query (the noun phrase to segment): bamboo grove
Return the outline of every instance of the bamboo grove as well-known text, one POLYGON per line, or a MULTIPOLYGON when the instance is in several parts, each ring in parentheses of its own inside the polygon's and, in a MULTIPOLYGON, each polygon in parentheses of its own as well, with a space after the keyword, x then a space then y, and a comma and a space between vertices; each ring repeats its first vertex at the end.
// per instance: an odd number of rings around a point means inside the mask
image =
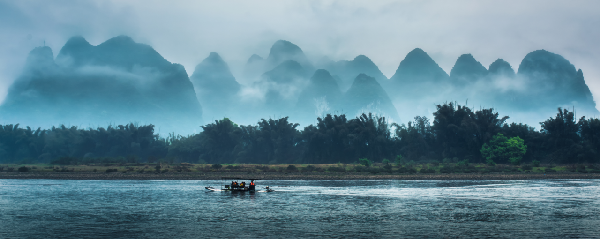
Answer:
MULTIPOLYGON (((301 164, 340 163, 357 163, 362 157, 377 162, 396 159, 411 160, 416 162, 465 161, 472 163, 484 163, 483 146, 501 137, 518 138, 524 145, 523 163, 535 160, 545 163, 569 164, 578 163, 599 163, 600 126, 598 118, 576 119, 573 112, 559 108, 556 116, 540 123, 540 131, 526 124, 507 123, 508 116, 502 117, 492 109, 475 110, 452 103, 437 105, 431 123, 429 117, 419 116, 405 124, 388 123, 386 119, 369 113, 350 119, 343 115, 329 115, 318 118, 316 123, 301 130, 298 124, 289 122, 288 117, 277 119, 261 119, 256 125, 240 126, 226 118, 203 126, 201 133, 187 136, 173 135, 162 137, 154 133, 154 125, 137 126, 133 124, 84 129, 62 126, 44 130, 40 129, 23 128, 18 125, 0 125, 0 163, 48 163, 61 164, 162 162, 177 163, 181 162, 219 164, 247 163, 260 164, 294 163, 301 164)), ((497 163, 508 163, 506 159, 497 159, 497 163)))

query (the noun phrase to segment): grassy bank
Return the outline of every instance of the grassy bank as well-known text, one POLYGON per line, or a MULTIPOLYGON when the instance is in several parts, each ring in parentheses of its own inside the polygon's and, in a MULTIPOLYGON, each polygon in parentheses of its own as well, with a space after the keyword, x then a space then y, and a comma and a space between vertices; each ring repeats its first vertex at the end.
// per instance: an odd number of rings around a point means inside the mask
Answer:
POLYGON ((540 165, 536 167, 531 165, 497 165, 452 163, 416 164, 395 165, 391 164, 378 164, 367 166, 355 164, 296 164, 286 165, 276 164, 272 165, 254 164, 225 165, 193 164, 137 164, 98 164, 76 165, 18 164, 0 164, 0 178, 7 179, 122 179, 218 179, 225 177, 255 178, 281 180, 289 179, 294 180, 303 179, 312 180, 337 179, 342 180, 365 179, 436 179, 440 180, 451 179, 542 179, 549 178, 554 179, 599 178, 599 165, 540 165))

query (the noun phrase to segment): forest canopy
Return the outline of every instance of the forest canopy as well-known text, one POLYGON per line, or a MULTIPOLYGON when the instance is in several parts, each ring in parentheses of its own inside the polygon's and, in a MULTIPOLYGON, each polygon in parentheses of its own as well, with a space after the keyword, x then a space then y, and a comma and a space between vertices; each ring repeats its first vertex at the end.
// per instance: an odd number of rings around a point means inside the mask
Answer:
POLYGON ((180 162, 218 164, 251 163, 257 164, 302 163, 316 164, 335 163, 357 163, 361 159, 368 159, 373 162, 392 161, 398 159, 419 162, 466 161, 472 163, 511 163, 518 164, 535 160, 544 163, 570 164, 575 163, 599 163, 599 119, 582 117, 576 120, 573 112, 559 108, 556 116, 540 123, 540 130, 525 124, 507 123, 508 116, 501 117, 493 108, 475 110, 453 103, 437 105, 437 110, 433 113, 432 124, 427 116, 418 116, 405 124, 389 123, 386 118, 368 113, 349 120, 345 115, 328 115, 317 118, 317 124, 298 129, 300 124, 289 122, 288 117, 277 119, 261 119, 254 125, 241 126, 226 118, 202 126, 203 132, 186 136, 170 134, 167 138, 155 134, 153 124, 141 126, 133 124, 83 129, 63 125, 49 129, 34 129, 17 125, 0 125, 0 163, 38 163, 71 164, 91 163, 180 162))

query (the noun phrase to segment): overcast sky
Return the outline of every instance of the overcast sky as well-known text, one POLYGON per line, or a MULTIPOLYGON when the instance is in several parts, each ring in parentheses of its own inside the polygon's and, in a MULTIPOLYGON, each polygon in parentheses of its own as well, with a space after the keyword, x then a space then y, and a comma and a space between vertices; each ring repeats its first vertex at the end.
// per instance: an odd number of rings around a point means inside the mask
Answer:
POLYGON ((184 65, 190 76, 194 67, 213 51, 220 53, 235 73, 240 72, 247 59, 255 53, 266 58, 272 43, 279 39, 288 40, 298 45, 312 58, 326 56, 334 60, 349 60, 362 53, 373 60, 387 77, 391 77, 406 54, 416 47, 422 48, 448 73, 460 54, 470 53, 487 68, 494 60, 501 58, 509 62, 516 71, 523 57, 531 51, 543 49, 562 55, 582 71, 598 105, 600 88, 600 8, 598 0, 557 1, 480 1, 423 1, 247 1, 123 1, 54 1, 0 0, 0 101, 5 98, 9 86, 18 75, 30 50, 45 43, 53 49, 55 56, 70 36, 82 35, 94 46, 117 35, 129 35, 137 42, 151 45, 169 61, 184 65))

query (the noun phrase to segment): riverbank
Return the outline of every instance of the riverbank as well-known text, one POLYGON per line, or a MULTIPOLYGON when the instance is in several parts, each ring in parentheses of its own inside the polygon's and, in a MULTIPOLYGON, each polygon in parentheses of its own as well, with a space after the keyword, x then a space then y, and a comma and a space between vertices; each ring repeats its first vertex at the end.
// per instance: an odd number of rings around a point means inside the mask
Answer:
POLYGON ((132 172, 126 173, 118 172, 114 173, 96 172, 0 172, 0 179, 45 179, 68 180, 218 180, 224 178, 232 178, 270 180, 530 180, 553 179, 600 179, 600 173, 574 173, 570 172, 554 173, 455 173, 445 174, 441 173, 427 174, 415 173, 417 174, 384 174, 380 173, 376 174, 363 172, 344 172, 346 173, 326 172, 289 173, 281 172, 262 172, 258 173, 238 172, 191 172, 147 173, 140 173, 132 172))

